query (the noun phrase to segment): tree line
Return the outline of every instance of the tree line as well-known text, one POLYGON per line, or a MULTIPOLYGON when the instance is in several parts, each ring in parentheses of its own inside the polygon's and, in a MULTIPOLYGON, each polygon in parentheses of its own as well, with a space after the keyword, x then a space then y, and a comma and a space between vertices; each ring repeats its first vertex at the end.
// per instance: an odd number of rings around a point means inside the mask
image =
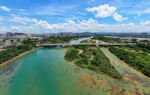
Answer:
POLYGON ((0 64, 1 64, 6 61, 18 55, 19 55, 19 54, 32 49, 36 47, 36 45, 35 47, 36 41, 31 41, 30 39, 26 39, 28 40, 23 41, 21 45, 14 45, 10 47, 5 50, 0 52, 0 64))

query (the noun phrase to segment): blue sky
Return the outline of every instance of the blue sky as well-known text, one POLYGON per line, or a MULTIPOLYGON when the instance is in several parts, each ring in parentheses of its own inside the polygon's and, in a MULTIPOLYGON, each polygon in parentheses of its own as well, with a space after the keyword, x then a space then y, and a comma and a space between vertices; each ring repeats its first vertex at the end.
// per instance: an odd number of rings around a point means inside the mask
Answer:
POLYGON ((0 33, 11 32, 15 32, 36 33, 47 33, 52 32, 50 33, 59 32, 150 32, 150 0, 0 0, 0 33))

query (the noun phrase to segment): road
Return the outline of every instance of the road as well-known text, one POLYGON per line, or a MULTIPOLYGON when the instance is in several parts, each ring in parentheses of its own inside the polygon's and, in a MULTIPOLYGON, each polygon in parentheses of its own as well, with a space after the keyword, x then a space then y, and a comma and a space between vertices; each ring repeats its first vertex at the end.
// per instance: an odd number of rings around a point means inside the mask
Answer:
POLYGON ((36 46, 44 46, 42 47, 47 46, 63 46, 61 47, 66 46, 72 46, 85 45, 99 46, 120 46, 125 45, 127 44, 117 43, 53 43, 55 44, 49 43, 45 43, 43 44, 36 44, 36 46))

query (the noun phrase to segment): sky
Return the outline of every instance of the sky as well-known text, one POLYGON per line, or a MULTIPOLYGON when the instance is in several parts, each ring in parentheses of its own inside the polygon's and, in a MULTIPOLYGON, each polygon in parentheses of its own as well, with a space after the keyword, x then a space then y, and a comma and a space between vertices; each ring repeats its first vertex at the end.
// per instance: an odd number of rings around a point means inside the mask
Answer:
POLYGON ((78 32, 109 32, 122 33, 126 32, 133 33, 146 32, 150 32, 150 0, 0 0, 0 33, 13 32, 35 33, 50 33, 69 32, 73 32, 77 33, 78 32))

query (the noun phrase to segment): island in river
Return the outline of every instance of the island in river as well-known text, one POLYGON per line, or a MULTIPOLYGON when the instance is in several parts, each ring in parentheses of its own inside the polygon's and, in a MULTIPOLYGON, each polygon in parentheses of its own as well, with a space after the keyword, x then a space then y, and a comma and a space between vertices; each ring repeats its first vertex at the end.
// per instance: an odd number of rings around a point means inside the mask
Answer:
POLYGON ((68 62, 64 59, 65 53, 65 49, 63 48, 42 48, 34 51, 25 56, 18 59, 14 62, 8 66, 0 69, 0 95, 149 95, 150 89, 150 82, 149 78, 144 75, 133 69, 132 69, 126 65, 123 65, 127 63, 125 63, 119 59, 105 48, 100 48, 110 61, 110 62, 114 67, 123 77, 123 79, 119 80, 102 73, 98 73, 94 71, 89 69, 83 68, 74 64, 68 64, 68 62))

